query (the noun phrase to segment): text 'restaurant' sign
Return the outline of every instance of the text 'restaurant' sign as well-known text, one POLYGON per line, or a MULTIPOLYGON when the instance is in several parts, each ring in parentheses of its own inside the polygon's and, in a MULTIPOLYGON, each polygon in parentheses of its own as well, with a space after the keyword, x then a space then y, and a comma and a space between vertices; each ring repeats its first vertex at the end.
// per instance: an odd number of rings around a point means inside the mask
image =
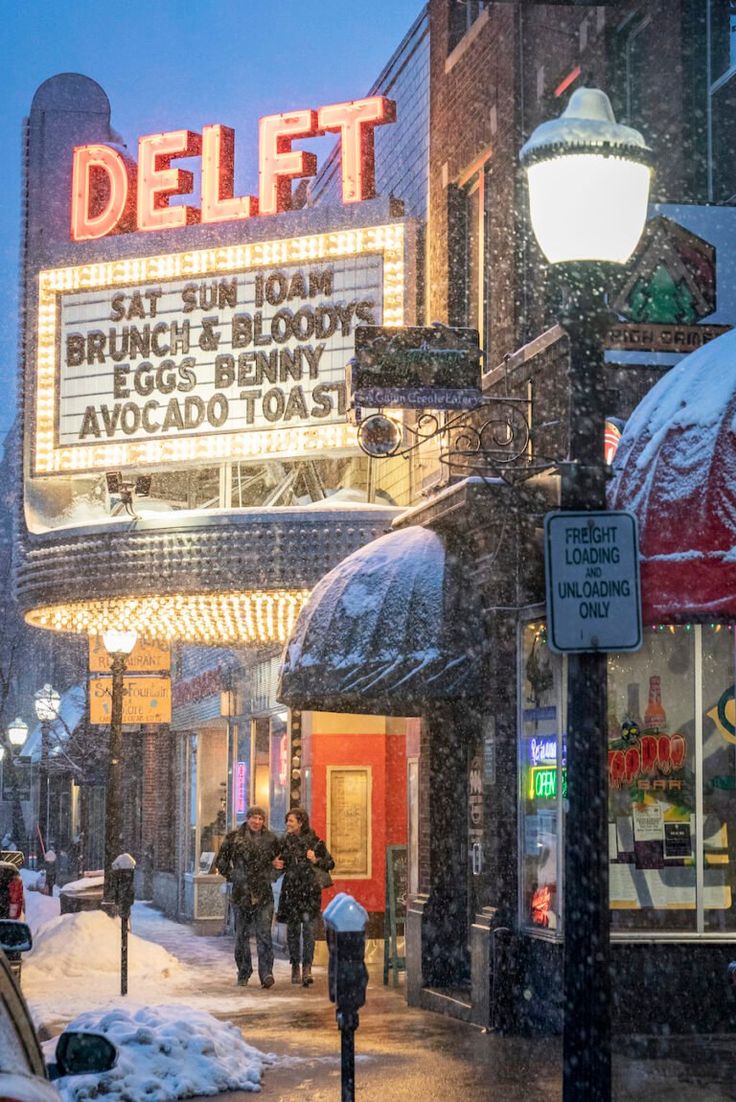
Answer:
POLYGON ((356 325, 403 323, 404 227, 398 224, 154 257, 115 261, 41 272, 38 339, 35 474, 103 470, 120 466, 228 458, 293 457, 355 447, 354 433, 346 424, 345 367, 354 353, 356 325))

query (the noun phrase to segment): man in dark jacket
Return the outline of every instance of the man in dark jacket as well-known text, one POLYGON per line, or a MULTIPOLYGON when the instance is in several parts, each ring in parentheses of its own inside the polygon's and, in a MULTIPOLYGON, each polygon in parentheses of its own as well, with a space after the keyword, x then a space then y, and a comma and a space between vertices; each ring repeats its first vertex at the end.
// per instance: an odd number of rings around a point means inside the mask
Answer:
POLYGON ((273 968, 272 924, 274 907, 272 881, 275 874, 273 862, 278 852, 278 840, 274 834, 265 828, 266 815, 262 807, 254 806, 248 809, 245 823, 225 837, 216 859, 214 868, 232 884, 232 902, 235 913, 235 941, 234 954, 238 972, 237 984, 246 986, 253 970, 250 941, 251 933, 255 932, 258 961, 258 972, 262 987, 269 988, 274 985, 273 968))

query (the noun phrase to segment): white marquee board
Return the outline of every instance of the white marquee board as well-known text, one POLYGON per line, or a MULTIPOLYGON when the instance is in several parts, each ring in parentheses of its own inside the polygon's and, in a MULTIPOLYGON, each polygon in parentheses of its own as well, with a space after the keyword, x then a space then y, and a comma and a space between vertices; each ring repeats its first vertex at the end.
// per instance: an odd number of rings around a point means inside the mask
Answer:
POLYGON ((403 225, 396 225, 246 246, 43 271, 40 278, 34 473, 43 474, 235 458, 294 457, 355 448, 354 430, 347 424, 345 368, 354 351, 356 325, 371 323, 401 324, 403 311, 403 225))

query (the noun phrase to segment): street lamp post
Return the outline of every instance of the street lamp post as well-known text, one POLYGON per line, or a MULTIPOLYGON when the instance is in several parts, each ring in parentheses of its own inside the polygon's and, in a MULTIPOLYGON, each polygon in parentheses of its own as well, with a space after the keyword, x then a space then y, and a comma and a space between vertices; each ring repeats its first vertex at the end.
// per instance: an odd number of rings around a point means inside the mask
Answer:
POLYGON ((112 683, 110 736, 107 768, 103 908, 110 913, 115 913, 116 905, 114 888, 113 863, 121 851, 121 768, 122 746, 122 721, 124 686, 124 675, 128 658, 137 640, 137 632, 111 629, 103 633, 103 642, 111 660, 112 683))
POLYGON ((42 843, 44 850, 48 847, 50 822, 49 761, 49 737, 51 725, 58 717, 61 697, 59 693, 47 682, 43 687, 34 694, 34 705, 37 717, 41 724, 41 754, 39 774, 39 812, 38 816, 39 826, 43 819, 44 827, 42 843))
MULTIPOLYGON (((566 298, 561 319, 570 339, 570 428, 568 461, 562 469, 561 505, 564 510, 587 511, 606 509, 604 446, 605 395, 601 343, 606 325, 606 264, 624 263, 635 249, 646 220, 650 174, 650 153, 640 132, 616 123, 607 95, 598 90, 581 88, 574 93, 562 117, 538 126, 520 153, 527 172, 532 227, 549 263, 565 265, 566 298)), ((611 1086, 607 775, 607 674, 605 653, 592 651, 568 655, 567 754, 568 806, 565 833, 563 1102, 609 1102, 611 1086)))
MULTIPOLYGON (((21 800, 16 767, 15 754, 25 744, 29 731, 29 727, 20 716, 9 724, 7 731, 7 740, 9 744, 10 754, 3 766, 4 771, 7 771, 7 778, 4 777, 3 787, 10 790, 12 803, 12 826, 13 836, 16 846, 20 847, 25 845, 25 838, 26 830, 21 805, 21 800)), ((0 746, 0 760, 4 758, 5 748, 0 746)))

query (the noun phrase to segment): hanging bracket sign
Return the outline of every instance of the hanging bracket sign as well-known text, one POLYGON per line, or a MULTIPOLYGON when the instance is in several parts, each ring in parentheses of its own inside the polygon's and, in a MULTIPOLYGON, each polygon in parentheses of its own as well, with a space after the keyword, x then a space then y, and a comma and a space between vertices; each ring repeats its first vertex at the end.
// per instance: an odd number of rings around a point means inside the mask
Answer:
POLYGON ((622 511, 560 512, 545 515, 545 568, 548 621, 548 645, 554 652, 635 651, 642 646, 642 628, 637 525, 635 515, 622 511))

